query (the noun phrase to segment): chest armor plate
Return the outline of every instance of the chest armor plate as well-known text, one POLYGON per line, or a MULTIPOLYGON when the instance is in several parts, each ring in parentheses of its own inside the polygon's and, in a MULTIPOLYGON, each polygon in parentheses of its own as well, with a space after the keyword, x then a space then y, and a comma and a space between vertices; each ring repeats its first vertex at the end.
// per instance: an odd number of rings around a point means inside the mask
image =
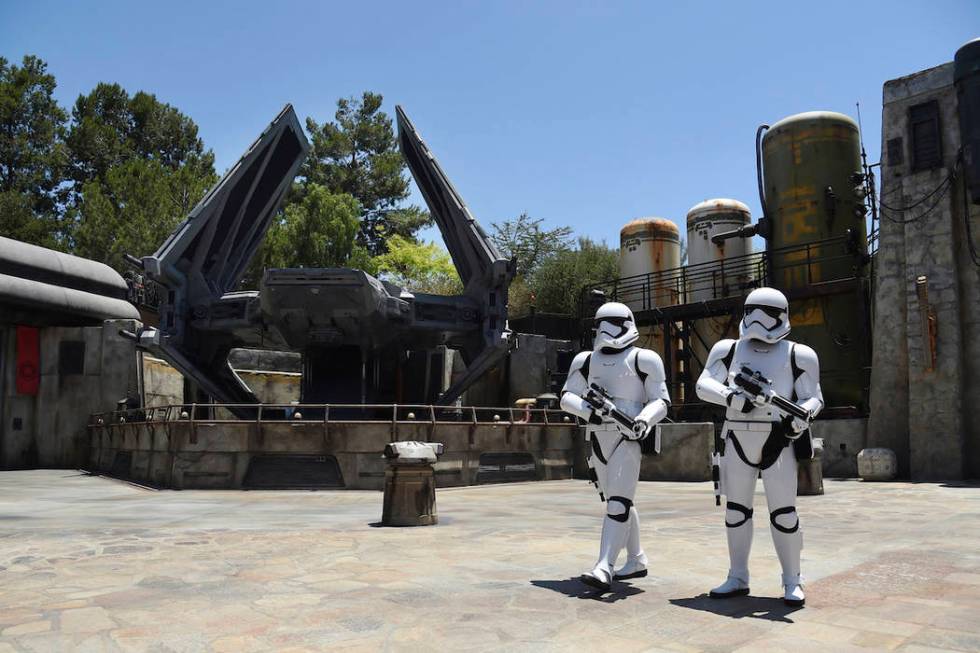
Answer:
POLYGON ((636 369, 636 349, 631 347, 623 351, 611 354, 605 354, 600 351, 594 352, 590 361, 589 376, 589 383, 595 383, 606 390, 613 398, 618 408, 631 417, 639 413, 646 401, 645 387, 636 369))
MULTIPOLYGON (((749 340, 738 340, 732 361, 729 367, 728 384, 734 386, 733 379, 743 365, 761 373, 765 377, 772 381, 772 389, 781 396, 787 399, 793 399, 794 381, 791 359, 792 343, 784 340, 773 344, 761 343, 749 340)), ((769 420, 778 418, 778 413, 774 413, 769 406, 763 406, 743 415, 735 411, 729 411, 728 415, 729 419, 769 420)))

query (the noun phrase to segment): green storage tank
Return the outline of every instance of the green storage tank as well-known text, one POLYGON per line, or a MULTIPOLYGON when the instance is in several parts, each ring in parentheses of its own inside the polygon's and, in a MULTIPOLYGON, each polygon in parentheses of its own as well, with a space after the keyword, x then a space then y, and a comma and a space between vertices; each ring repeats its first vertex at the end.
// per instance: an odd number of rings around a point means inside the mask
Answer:
POLYGON ((812 346, 820 355, 822 384, 827 405, 866 408, 870 369, 870 342, 868 306, 866 209, 864 201, 860 138, 857 124, 845 114, 820 111, 793 115, 777 122, 765 134, 761 143, 765 212, 772 226, 768 243, 771 284, 791 295, 830 293, 791 302, 792 338, 812 346), (841 293, 828 292, 848 286, 854 289, 841 293), (815 244, 830 239, 839 239, 831 243, 815 244))

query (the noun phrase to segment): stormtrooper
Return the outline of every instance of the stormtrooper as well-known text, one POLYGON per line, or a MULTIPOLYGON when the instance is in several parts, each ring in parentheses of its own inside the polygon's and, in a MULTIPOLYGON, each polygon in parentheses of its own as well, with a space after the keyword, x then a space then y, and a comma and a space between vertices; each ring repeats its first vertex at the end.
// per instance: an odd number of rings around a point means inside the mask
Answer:
POLYGON ((795 506, 797 490, 797 460, 813 457, 808 424, 824 406, 819 381, 818 355, 809 347, 786 340, 790 328, 787 298, 774 288, 758 288, 746 297, 738 340, 724 339, 713 346, 697 383, 697 394, 702 400, 726 407, 726 420, 723 427, 724 451, 720 461, 720 493, 727 496, 725 521, 730 562, 727 580, 709 593, 712 598, 725 598, 749 594, 748 558, 752 541, 754 489, 761 471, 768 506, 771 535, 782 568, 783 600, 789 606, 803 606, 805 601, 800 570, 802 534, 795 506))
POLYGON ((665 417, 670 403, 662 360, 656 352, 632 346, 639 336, 631 310, 625 304, 611 302, 601 305, 595 316, 595 350, 580 352, 571 363, 567 380, 562 390, 561 408, 587 422, 586 436, 590 451, 588 461, 591 479, 607 509, 602 528, 599 557, 595 567, 580 578, 584 583, 601 590, 608 590, 613 579, 619 580, 646 576, 648 560, 639 542, 639 519, 633 503, 641 462, 641 440, 652 437, 653 426, 665 417), (614 571, 615 561, 625 545, 628 559, 623 567, 614 571))

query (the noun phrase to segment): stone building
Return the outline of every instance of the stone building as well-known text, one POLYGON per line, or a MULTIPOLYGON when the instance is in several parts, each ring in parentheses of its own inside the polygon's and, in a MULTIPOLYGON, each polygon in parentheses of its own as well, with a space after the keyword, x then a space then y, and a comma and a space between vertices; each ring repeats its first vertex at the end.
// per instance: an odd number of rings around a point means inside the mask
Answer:
POLYGON ((918 480, 980 478, 980 422, 973 413, 980 404, 980 273, 968 239, 971 231, 975 249, 980 235, 980 206, 971 203, 960 155, 961 145, 960 107, 954 82, 954 66, 952 62, 886 82, 883 89, 880 241, 875 263, 874 339, 868 447, 889 447, 898 455, 899 475, 918 480))

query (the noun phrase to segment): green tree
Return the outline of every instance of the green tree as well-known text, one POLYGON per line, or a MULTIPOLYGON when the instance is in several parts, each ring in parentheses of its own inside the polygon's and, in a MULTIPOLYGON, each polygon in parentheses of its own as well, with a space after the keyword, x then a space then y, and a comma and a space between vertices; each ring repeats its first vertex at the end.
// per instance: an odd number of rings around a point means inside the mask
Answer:
POLYGON ((105 262, 118 270, 125 270, 123 254, 131 254, 139 257, 153 252, 180 223, 213 182, 212 178, 202 176, 187 168, 172 169, 158 161, 139 158, 132 158, 109 168, 104 179, 86 182, 79 193, 75 209, 79 218, 74 234, 74 251, 79 255, 105 262))
POLYGON ((71 232, 75 253, 100 260, 121 269, 123 252, 139 256, 152 253, 216 181, 213 154, 205 149, 194 122, 175 108, 156 99, 154 95, 141 91, 132 96, 117 84, 99 83, 91 93, 79 96, 72 111, 72 124, 66 139, 69 157, 69 176, 72 182, 70 212, 73 228, 71 232))
MULTIPOLYGON (((321 185, 334 194, 347 193, 360 202, 362 220, 359 240, 373 255, 385 251, 386 240, 394 234, 413 239, 417 231, 431 224, 431 217, 423 210, 414 206, 398 208, 409 195, 409 180, 405 173, 406 164, 399 150, 391 118, 381 110, 383 96, 365 91, 360 99, 348 98, 338 100, 334 121, 319 124, 312 118, 307 118, 306 125, 312 141, 311 151, 299 174, 307 185, 321 185)), ((303 189, 301 188, 294 201, 302 201, 303 189)))
POLYGON ((73 123, 66 139, 71 157, 71 179, 80 186, 92 180, 103 181, 110 169, 133 158, 151 159, 173 170, 186 167, 202 176, 213 175, 213 154, 205 149, 194 122, 175 108, 158 100, 154 95, 141 91, 132 96, 118 84, 99 83, 88 95, 79 95, 72 112, 73 123))
POLYGON ((547 230, 541 229, 542 219, 533 219, 524 211, 516 219, 492 224, 493 231, 490 238, 505 256, 517 259, 518 273, 527 277, 532 276, 541 264, 558 253, 570 249, 572 244, 572 229, 566 225, 547 230))
POLYGON ((525 316, 531 312, 532 307, 535 307, 535 296, 532 288, 523 276, 519 275, 512 280, 508 293, 508 314, 511 319, 525 316))
POLYGON ((434 243, 419 243, 399 235, 394 235, 387 241, 388 251, 374 259, 382 278, 415 292, 448 295, 460 294, 463 290, 462 283, 447 251, 434 243))
POLYGON ((58 237, 60 208, 63 199, 62 184, 66 158, 63 142, 67 115, 52 96, 56 85, 54 76, 48 73, 45 62, 34 56, 26 55, 19 68, 0 56, 0 233, 6 236, 49 247, 59 247, 61 243, 58 237))
POLYGON ((433 224, 433 218, 428 211, 415 205, 403 207, 389 210, 385 212, 383 221, 375 226, 375 230, 379 232, 384 239, 397 235, 410 240, 416 240, 419 231, 433 224))
POLYGON ((531 284, 535 297, 534 304, 539 311, 569 314, 578 313, 579 294, 585 285, 618 277, 618 251, 610 248, 603 243, 598 243, 583 237, 579 239, 577 248, 562 251, 543 262, 532 278, 531 284))
POLYGON ((356 243, 359 226, 360 206, 356 199, 347 193, 333 194, 325 187, 315 184, 308 187, 301 201, 288 205, 270 227, 261 256, 256 257, 260 262, 258 273, 265 268, 328 267, 355 267, 373 272, 375 267, 365 249, 356 243))

